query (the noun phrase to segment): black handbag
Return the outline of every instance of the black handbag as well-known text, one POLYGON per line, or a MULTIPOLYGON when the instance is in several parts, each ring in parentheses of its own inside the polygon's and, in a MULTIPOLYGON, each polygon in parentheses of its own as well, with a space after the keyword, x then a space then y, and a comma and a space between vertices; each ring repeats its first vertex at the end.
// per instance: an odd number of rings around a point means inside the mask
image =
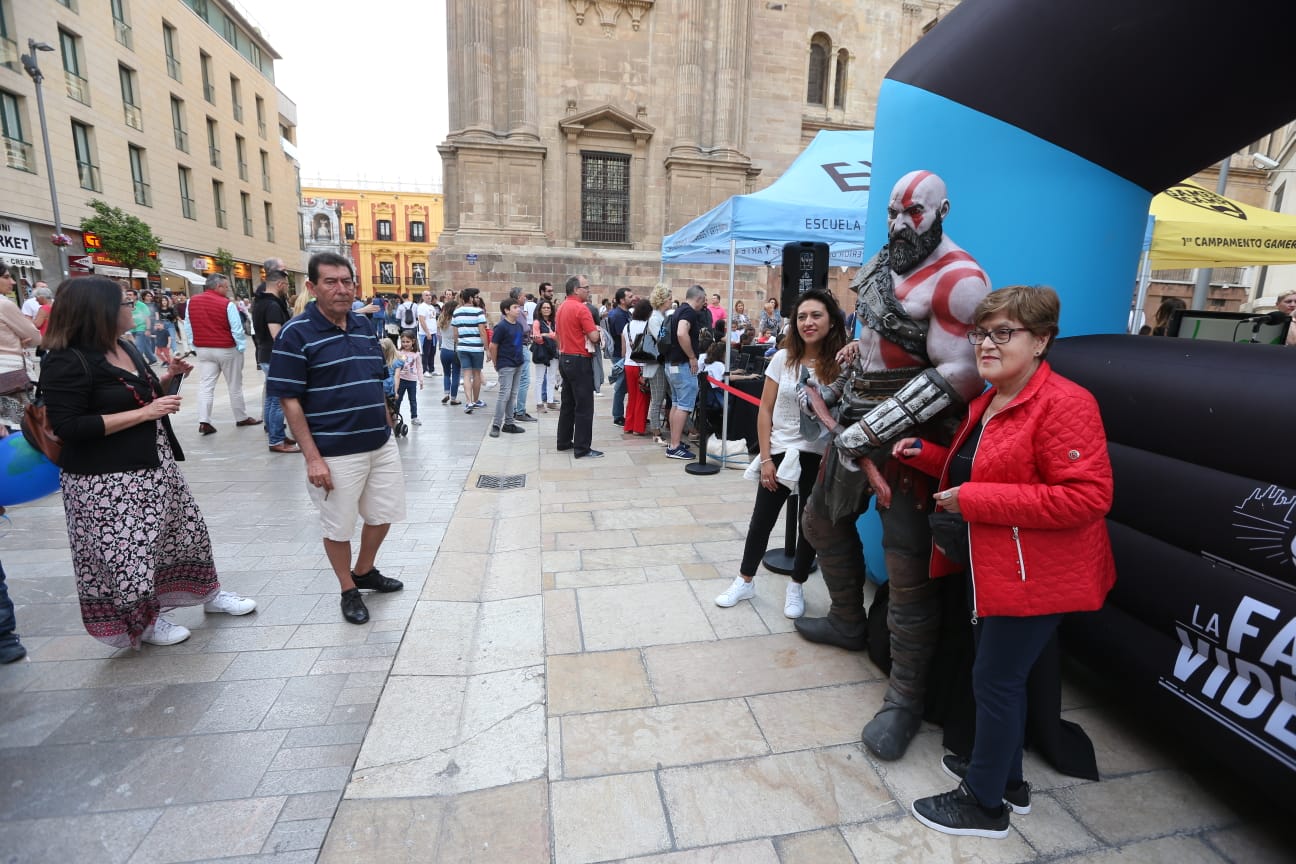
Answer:
POLYGON ((933 542, 945 557, 955 564, 967 566, 969 562, 969 539, 968 524, 960 514, 940 511, 929 514, 929 521, 933 542))
MULTIPOLYGON (((533 363, 544 365, 550 362, 556 358, 556 353, 551 344, 551 340, 544 338, 539 338, 531 342, 530 350, 533 363)), ((541 334, 552 332, 547 323, 541 322, 541 334)))

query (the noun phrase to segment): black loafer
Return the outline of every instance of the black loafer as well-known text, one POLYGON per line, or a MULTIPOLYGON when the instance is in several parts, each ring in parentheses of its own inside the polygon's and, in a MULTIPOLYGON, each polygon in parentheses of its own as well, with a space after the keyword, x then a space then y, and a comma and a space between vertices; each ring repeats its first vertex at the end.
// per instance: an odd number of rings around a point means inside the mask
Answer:
POLYGON ((350 623, 357 625, 367 623, 369 619, 369 613, 358 588, 354 588, 341 593, 341 608, 344 619, 350 623))
POLYGON ((352 574, 354 584, 359 589, 371 590, 380 593, 389 593, 403 590, 403 583, 396 579, 383 576, 376 568, 363 575, 352 574))
POLYGON ((866 622, 861 622, 852 626, 835 620, 831 616, 819 618, 797 618, 793 626, 803 637, 812 642, 833 645, 851 651, 859 651, 866 650, 868 646, 866 622))

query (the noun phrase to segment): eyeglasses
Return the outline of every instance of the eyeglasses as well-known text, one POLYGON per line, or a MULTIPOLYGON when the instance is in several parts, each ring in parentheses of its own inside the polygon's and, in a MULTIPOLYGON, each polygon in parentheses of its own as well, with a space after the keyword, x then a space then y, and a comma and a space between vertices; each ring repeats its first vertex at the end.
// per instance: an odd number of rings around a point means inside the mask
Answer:
POLYGON ((355 287, 356 283, 354 279, 324 278, 320 283, 321 287, 332 289, 340 286, 347 289, 351 289, 355 287))
POLYGON ((1017 328, 1001 327, 990 331, 982 329, 973 329, 968 331, 966 335, 970 343, 975 346, 981 345, 988 336, 994 344, 1000 345, 1007 344, 1016 332, 1026 331, 1030 329, 1023 327, 1017 328))

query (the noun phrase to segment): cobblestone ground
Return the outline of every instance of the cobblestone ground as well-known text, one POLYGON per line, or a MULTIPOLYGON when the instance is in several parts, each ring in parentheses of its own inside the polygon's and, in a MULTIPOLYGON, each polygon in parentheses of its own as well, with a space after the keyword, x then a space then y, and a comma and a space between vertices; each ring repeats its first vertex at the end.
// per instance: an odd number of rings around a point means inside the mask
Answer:
MULTIPOLYGON (((608 458, 588 463, 554 451, 555 414, 544 415, 522 435, 486 438, 490 415, 440 405, 440 379, 429 378, 421 399, 423 423, 403 442, 410 519, 392 528, 378 566, 406 583, 403 593, 370 597, 371 622, 358 628, 342 621, 298 456, 268 454, 262 428, 237 429, 217 388, 216 436, 198 437, 192 397, 177 421, 186 474, 208 520, 223 584, 258 601, 257 613, 236 619, 187 608, 174 614, 194 635, 180 646, 114 652, 86 636, 80 624, 59 497, 13 508, 0 547, 30 661, 0 667, 0 862, 542 862, 565 864, 627 859, 678 864, 911 861, 1260 862, 1293 860, 1290 834, 1246 796, 1245 785, 1217 776, 1120 708, 1119 696, 1070 672, 1064 683, 1064 717, 1082 723, 1096 744, 1102 783, 1059 776, 1028 755, 1035 807, 1003 841, 948 837, 924 828, 908 815, 909 801, 951 785, 939 768, 940 732, 926 726, 901 763, 878 763, 858 747, 859 729, 880 701, 884 681, 867 659, 803 642, 782 615, 783 577, 761 573, 755 601, 722 610, 711 601, 735 575, 754 490, 735 471, 695 478, 645 438, 625 438, 610 422, 609 399, 596 399, 595 443, 608 458), (523 489, 477 489, 480 474, 525 474, 523 489)), ((821 579, 813 577, 806 592, 810 615, 828 607, 821 579)), ((259 406, 261 375, 249 364, 247 403, 259 406)))

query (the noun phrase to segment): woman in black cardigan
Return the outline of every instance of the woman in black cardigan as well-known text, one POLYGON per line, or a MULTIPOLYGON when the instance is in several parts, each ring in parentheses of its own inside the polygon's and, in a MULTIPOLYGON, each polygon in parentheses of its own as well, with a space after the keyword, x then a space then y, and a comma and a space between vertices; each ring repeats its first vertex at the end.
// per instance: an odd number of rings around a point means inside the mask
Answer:
POLYGON ((83 622, 90 635, 116 647, 139 647, 140 642, 169 646, 185 640, 190 632, 160 615, 161 610, 204 603, 206 611, 242 615, 255 609, 254 601, 220 590, 206 524, 175 460, 184 458, 168 418, 179 410, 181 397, 165 394, 173 376, 191 372, 189 363, 177 359, 160 381, 145 364, 132 344, 120 336, 133 328, 132 307, 117 283, 104 277, 80 277, 61 284, 44 342, 47 348, 40 381, 51 426, 63 443, 61 485, 83 622))

